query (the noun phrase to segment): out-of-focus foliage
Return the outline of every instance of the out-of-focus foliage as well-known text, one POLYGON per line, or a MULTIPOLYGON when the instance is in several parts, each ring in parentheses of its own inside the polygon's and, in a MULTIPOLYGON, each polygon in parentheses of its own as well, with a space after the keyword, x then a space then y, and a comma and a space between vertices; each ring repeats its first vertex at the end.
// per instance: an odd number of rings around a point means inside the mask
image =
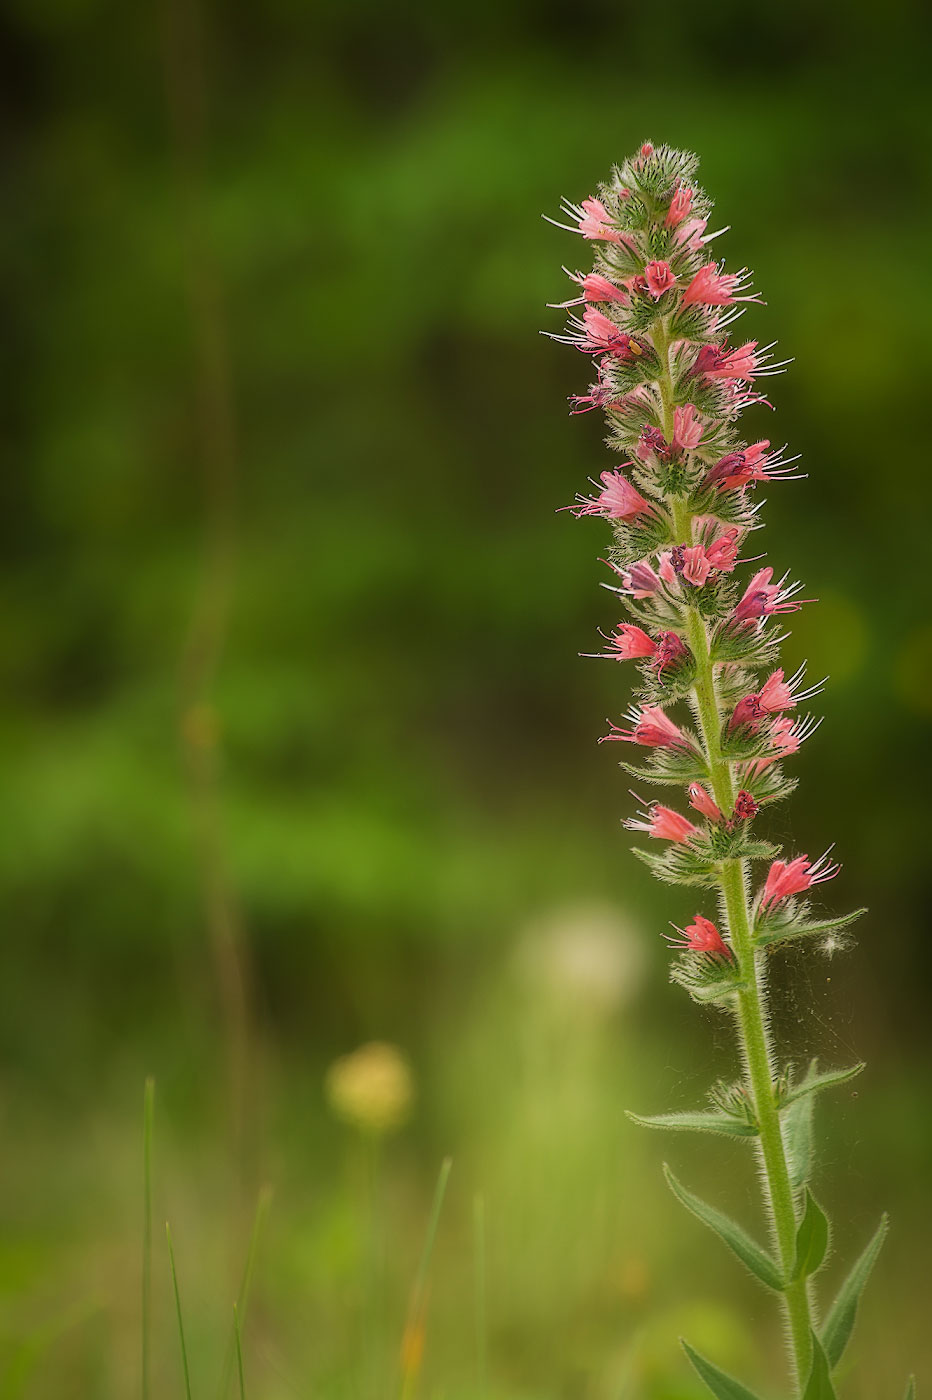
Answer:
MULTIPOLYGON (((802 452, 809 480, 770 490, 768 550, 821 601, 794 620, 788 660, 830 674, 825 724, 798 762, 803 789, 778 820, 806 851, 836 839, 845 868, 831 901, 872 907, 853 956, 777 971, 778 1031, 836 1064, 864 1056, 871 1069, 831 1114, 830 1151, 848 1170, 845 1199, 829 1203, 852 1248, 886 1202, 897 1206, 888 1253, 857 1344, 865 1397, 910 1357, 932 1369, 918 1271, 930 1247, 929 1212, 927 733, 932 701, 925 389, 932 369, 926 11, 920 5, 721 7, 489 3, 393 6, 232 0, 205 13, 192 84, 207 117, 199 212, 216 267, 237 417, 234 589, 225 646, 198 720, 218 761, 223 864, 248 939, 257 1070, 248 1176, 280 1187, 248 1332, 269 1397, 318 1384, 346 1394, 366 1236, 358 1162, 340 1163, 346 1132, 325 1115, 324 1069, 363 1040, 390 1038, 411 1058, 419 1094, 415 1122, 385 1148, 387 1338, 415 1269, 437 1163, 453 1151, 447 1234, 439 1239, 424 1384, 471 1385, 469 1200, 482 1189, 489 1208, 491 1371, 501 1394, 691 1396, 678 1332, 765 1381, 773 1339, 656 1182, 658 1146, 620 1118, 624 1105, 649 1113, 731 1063, 724 1023, 694 1024, 665 980, 661 929, 692 914, 626 855, 617 824, 633 799, 596 735, 627 698, 620 668, 576 659, 615 618, 596 563, 598 527, 553 513, 610 461, 592 418, 566 418, 562 400, 586 381, 585 362, 543 340, 578 249, 537 217, 587 193, 610 162, 647 137, 698 150, 731 261, 751 265, 768 306, 748 311, 747 330, 796 360, 773 388, 780 437, 802 452), (801 1024, 791 992, 794 978, 812 982, 818 1019, 801 1024)), ((138 1363, 138 1107, 145 1072, 158 1076, 163 1176, 195 1342, 222 1349, 246 1229, 226 1135, 224 1037, 204 924, 202 871, 183 756, 181 663, 207 546, 194 325, 185 281, 185 200, 166 97, 189 7, 94 0, 10 0, 3 23, 5 391, 0 673, 3 959, 0 987, 0 1114, 6 1143, 0 1236, 0 1395, 124 1395, 138 1363)), ((713 1148, 706 1170, 735 1171, 734 1156, 713 1148)))

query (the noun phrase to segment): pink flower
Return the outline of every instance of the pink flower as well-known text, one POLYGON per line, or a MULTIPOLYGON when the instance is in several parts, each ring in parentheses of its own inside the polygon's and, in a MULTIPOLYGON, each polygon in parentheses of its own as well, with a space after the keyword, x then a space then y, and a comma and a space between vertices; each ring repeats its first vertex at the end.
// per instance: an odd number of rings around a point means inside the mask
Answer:
POLYGON ((634 831, 643 831, 652 837, 668 840, 679 843, 686 842, 697 830, 695 825, 676 811, 658 803, 651 803, 647 811, 639 814, 640 820, 628 819, 624 824, 627 829, 634 831))
POLYGON ((683 297, 683 305, 698 304, 709 306, 728 305, 736 301, 755 301, 760 299, 755 295, 737 295, 738 291, 746 285, 750 275, 745 268, 738 273, 728 274, 724 273, 719 265, 713 262, 702 267, 692 280, 683 297))
POLYGON ((770 745, 774 753, 774 758, 761 760, 758 765, 760 767, 784 757, 790 756, 798 752, 801 745, 807 734, 802 731, 798 723, 785 716, 781 716, 773 722, 770 732, 770 745))
POLYGON ((704 429, 704 423, 692 403, 681 407, 676 408, 674 412, 674 432, 673 439, 674 445, 685 450, 695 449, 699 445, 704 429))
POLYGON ((734 570, 739 550, 740 529, 736 527, 730 527, 710 545, 705 548, 706 558, 712 568, 722 572, 730 572, 734 570))
POLYGON ((764 717, 764 712, 761 706, 759 696, 755 694, 750 694, 740 699, 734 709, 729 724, 729 730, 743 728, 753 733, 757 732, 764 717))
POLYGON ((580 209, 577 213, 579 225, 579 231, 586 240, 622 241, 620 233, 607 227, 612 222, 609 213, 600 200, 591 197, 582 201, 580 209))
POLYGON ((743 770, 745 781, 752 781, 778 760, 792 755, 798 752, 802 744, 818 726, 817 722, 808 717, 802 720, 792 720, 787 716, 779 715, 771 723, 768 735, 768 741, 771 753, 748 763, 743 770))
POLYGON ((649 747, 692 748, 690 742, 686 736, 666 715, 658 706, 646 705, 639 709, 635 708, 626 716, 632 727, 629 731, 624 731, 617 726, 611 725, 612 732, 602 737, 599 742, 619 740, 636 743, 649 747))
POLYGON ((716 822, 721 821, 722 817, 721 811, 708 792, 701 784, 694 782, 688 788, 690 806, 709 819, 716 822))
POLYGON ((636 625, 623 623, 618 625, 615 636, 611 640, 611 645, 615 650, 614 654, 618 660, 634 659, 642 657, 653 656, 657 649, 657 645, 645 631, 636 625))
POLYGON ((693 190, 687 186, 679 185, 673 195, 668 213, 664 222, 666 227, 674 228, 686 218, 692 208, 693 190))
POLYGON ((733 622, 739 624, 749 623, 761 619, 774 613, 784 613, 798 610, 803 600, 792 600, 792 593, 798 590, 799 584, 784 589, 782 580, 777 584, 772 584, 773 569, 768 567, 759 571, 753 577, 732 615, 733 622))
POLYGON ((681 937, 677 939, 668 936, 672 945, 687 951, 698 952, 726 958, 731 957, 731 951, 722 938, 715 924, 701 914, 697 914, 692 924, 687 925, 686 930, 673 926, 681 937))
POLYGON ((675 284, 677 278, 667 262, 661 260, 648 263, 643 271, 648 290, 651 296, 656 300, 675 284))
POLYGON ((624 305, 628 304, 630 299, 625 291, 618 287, 607 278, 593 271, 581 278, 577 275, 574 279, 582 286, 586 300, 590 302, 617 302, 624 305))
POLYGON ((723 346, 702 346, 696 358, 691 373, 702 374, 714 379, 741 380, 752 380, 759 367, 758 357, 754 354, 758 342, 750 341, 730 351, 723 346))
MULTIPOLYGON (((704 479, 703 486, 718 485, 722 489, 737 489, 745 487, 751 480, 770 480, 774 474, 767 469, 771 459, 767 451, 770 445, 769 440, 762 440, 745 449, 727 454, 714 465, 704 479)), ((776 474, 786 475, 786 470, 776 474)))
POLYGON ((599 475, 604 488, 595 499, 583 497, 578 498, 581 504, 571 508, 577 518, 583 515, 601 515, 605 518, 627 520, 649 510, 648 504, 635 488, 621 472, 617 471, 604 471, 599 475))
POLYGON ((677 633, 672 631, 665 631, 660 634, 660 641, 655 654, 653 666, 659 679, 662 675, 663 671, 670 668, 679 666, 683 660, 689 657, 689 651, 677 633))
POLYGON ((697 587, 701 586, 706 582, 712 567, 707 557, 705 549, 700 545, 685 548, 683 555, 683 576, 688 582, 697 587))
POLYGON ((692 279, 683 297, 682 305, 687 306, 692 304, 713 305, 727 305, 733 300, 732 294, 739 279, 737 274, 725 274, 720 271, 718 265, 713 262, 701 268, 692 279))
POLYGON ((684 245, 691 251, 698 252, 702 250, 704 242, 703 235, 708 221, 703 218, 692 218, 680 224, 674 235, 674 241, 679 247, 684 245))
POLYGON ((653 455, 663 460, 668 460, 670 456, 670 449, 663 434, 659 428, 649 424, 644 427, 640 436, 635 450, 636 454, 641 461, 648 462, 653 455))
POLYGON ((659 573, 662 580, 670 585, 678 585, 678 575, 674 565, 672 551, 664 551, 659 555, 658 562, 659 573))
POLYGON ((796 702, 790 685, 785 682, 782 668, 771 673, 761 690, 759 697, 760 706, 766 713, 774 713, 793 706, 796 702))
POLYGON ((759 901, 761 911, 771 904, 807 890, 816 884, 834 878, 840 868, 837 864, 829 863, 827 851, 818 861, 811 863, 806 856, 800 856, 788 863, 778 860, 774 861, 768 873, 759 901))
POLYGON ((661 579, 647 561, 639 561, 622 573, 622 582, 624 589, 636 599, 642 599, 651 595, 661 587, 661 579))
POLYGON ((736 796, 734 804, 732 822, 743 820, 751 820, 757 815, 760 809, 758 804, 748 791, 742 789, 736 796))
POLYGON ((573 333, 561 338, 567 343, 575 345, 585 353, 599 353, 607 351, 620 360, 628 362, 644 355, 644 348, 640 342, 619 329, 611 319, 594 306, 587 306, 580 320, 570 317, 570 323, 573 333))

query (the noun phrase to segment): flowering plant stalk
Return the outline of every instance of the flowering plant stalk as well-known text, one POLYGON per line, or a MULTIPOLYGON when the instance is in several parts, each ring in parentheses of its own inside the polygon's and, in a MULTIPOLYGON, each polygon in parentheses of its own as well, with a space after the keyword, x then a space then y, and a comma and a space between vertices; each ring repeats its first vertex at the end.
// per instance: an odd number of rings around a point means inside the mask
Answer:
MULTIPOLYGON (((800 608, 799 586, 766 564, 739 582, 740 555, 759 525, 755 483, 793 479, 796 460, 766 440, 744 442, 737 423, 744 408, 768 402, 756 384, 784 367, 754 340, 731 344, 730 329, 752 301, 747 268, 730 273, 709 254, 711 202, 695 181, 697 160, 690 154, 645 143, 589 200, 564 206, 569 230, 590 243, 595 259, 590 272, 568 272, 574 287, 566 333, 554 337, 590 356, 597 373, 587 393, 571 398, 573 413, 602 409, 608 422, 608 445, 627 459, 602 475, 595 491, 569 507, 577 516, 598 515, 612 523, 614 541, 605 561, 631 620, 618 624, 601 656, 636 662, 641 677, 634 707, 603 739, 640 749, 640 761, 621 764, 641 782, 684 788, 691 814, 652 800, 626 826, 664 845, 635 852, 660 879, 702 890, 710 906, 668 937, 676 953, 670 975, 697 1003, 722 1007, 733 1019, 742 1063, 740 1080, 714 1085, 704 1109, 635 1119, 649 1127, 746 1138, 756 1148, 771 1238, 766 1249, 723 1213, 694 1196, 665 1168, 673 1193, 718 1236, 782 1306, 794 1395, 816 1400, 835 1396, 833 1376, 852 1332, 860 1298, 887 1231, 884 1217, 823 1316, 813 1282, 829 1251, 830 1222, 810 1190, 813 1104, 817 1094, 852 1079, 864 1066, 824 1070, 814 1061, 802 1072, 777 1060, 768 1021, 767 965, 774 948, 809 938, 839 940, 858 913, 830 918, 816 912, 806 895, 838 872, 829 855, 784 857, 780 848, 756 834, 755 821, 762 809, 789 795, 796 783, 783 768, 816 726, 799 708, 822 688, 804 686, 804 667, 788 678, 778 664, 780 618, 800 608), (670 708, 684 701, 692 712, 693 728, 670 717, 670 708)), ((694 1368, 718 1400, 755 1400, 750 1391, 683 1343, 694 1368)))

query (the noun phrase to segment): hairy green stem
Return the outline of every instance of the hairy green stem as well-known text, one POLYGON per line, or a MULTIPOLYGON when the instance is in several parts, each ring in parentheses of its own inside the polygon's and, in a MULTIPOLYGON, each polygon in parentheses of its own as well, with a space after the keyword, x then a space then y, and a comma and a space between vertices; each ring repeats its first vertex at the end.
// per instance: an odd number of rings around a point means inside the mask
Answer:
MULTIPOLYGON (((721 861, 719 882, 732 945, 743 985, 736 998, 736 1028, 758 1126, 765 1199, 784 1277, 790 1278, 795 1260, 797 1221, 796 1205, 774 1089, 774 1070, 769 1039, 765 970, 759 950, 755 949, 748 903, 746 862, 736 858, 721 861)), ((736 793, 730 763, 720 753, 722 714, 716 686, 707 625, 698 610, 690 605, 687 611, 687 636, 695 665, 694 694, 697 714, 707 757, 710 781, 716 803, 727 816, 732 812, 736 793)), ((783 1296, 797 1391, 801 1396, 812 1364, 812 1315, 807 1285, 805 1279, 787 1284, 783 1296)), ((664 323, 654 333, 654 344, 660 363, 658 384, 661 400, 662 429, 668 442, 673 438, 674 392, 669 363, 670 338, 664 323)), ((676 542, 691 546, 693 516, 685 502, 675 498, 671 505, 676 542)))

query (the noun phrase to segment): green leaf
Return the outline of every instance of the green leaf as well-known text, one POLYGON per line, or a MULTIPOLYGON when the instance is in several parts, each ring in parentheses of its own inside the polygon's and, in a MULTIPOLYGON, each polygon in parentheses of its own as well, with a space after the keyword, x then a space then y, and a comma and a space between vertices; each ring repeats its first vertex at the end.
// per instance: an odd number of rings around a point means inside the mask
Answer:
POLYGON ((757 1127, 747 1122, 722 1113, 709 1111, 696 1111, 694 1112, 675 1112, 652 1116, 641 1116, 628 1111, 626 1116, 637 1124, 650 1128, 677 1131, 692 1131, 738 1137, 752 1137, 757 1135, 757 1127))
POLYGON ((803 1395, 803 1400, 838 1400, 832 1383, 830 1364, 821 1344, 814 1331, 811 1335, 813 1353, 811 1370, 803 1395))
POLYGON ((868 911, 865 907, 843 915, 832 918, 811 920, 802 918, 793 918, 789 910, 777 911, 771 916, 767 916, 755 931, 755 940, 758 947, 762 948, 797 939, 839 931, 847 927, 868 911))
POLYGON ((681 1339, 681 1344, 687 1356, 697 1373, 717 1400, 757 1400, 753 1393, 740 1383, 707 1360, 681 1339))
POLYGON ((813 1125, 813 1099, 810 1094, 793 1102, 782 1116, 782 1129, 791 1182, 794 1190, 798 1190, 807 1180, 811 1169, 813 1125))
POLYGON ((685 1207, 718 1235, 757 1279, 776 1292, 783 1289, 783 1280, 776 1264, 769 1254, 760 1246, 733 1220, 691 1193, 679 1183, 665 1163, 663 1170, 670 1188, 685 1207))
POLYGON ((904 1396, 904 1400, 915 1400, 916 1394, 915 1381, 915 1377, 911 1376, 908 1381, 906 1390, 904 1396))
POLYGON ((816 1273, 823 1263, 827 1254, 829 1238, 829 1221, 807 1187, 805 1199, 805 1208, 802 1220, 798 1227, 796 1239, 796 1253, 792 1276, 794 1280, 807 1277, 816 1273))
POLYGON ((823 1345, 831 1366, 835 1368, 841 1358, 854 1328, 859 1301, 878 1256, 888 1229, 888 1217, 884 1214, 875 1233, 845 1279, 823 1325, 821 1335, 823 1345))
POLYGON ((816 1062, 813 1061, 804 1080, 789 1090, 783 1100, 783 1108, 808 1095, 820 1093, 824 1090, 840 1085, 854 1078, 864 1070, 865 1066, 864 1062, 860 1062, 850 1067, 818 1073, 816 1069, 816 1062))

